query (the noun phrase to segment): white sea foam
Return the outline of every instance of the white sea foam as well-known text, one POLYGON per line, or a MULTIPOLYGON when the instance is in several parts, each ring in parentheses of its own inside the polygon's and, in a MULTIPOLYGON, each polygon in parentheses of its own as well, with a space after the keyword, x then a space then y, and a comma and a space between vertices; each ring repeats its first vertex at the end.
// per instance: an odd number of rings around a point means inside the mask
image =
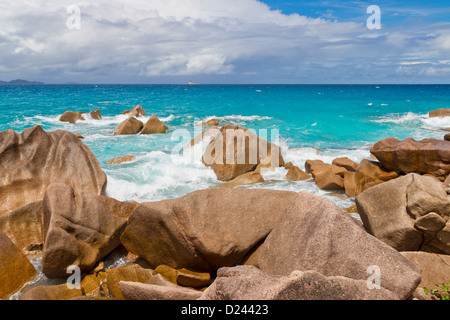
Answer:
POLYGON ((199 122, 205 122, 212 119, 216 119, 224 121, 242 121, 246 122, 257 121, 270 120, 274 118, 268 116, 250 115, 252 116, 237 115, 230 115, 217 117, 219 116, 209 116, 203 119, 200 119, 199 122))
POLYGON ((389 123, 401 125, 405 126, 416 127, 428 130, 437 130, 450 127, 450 117, 440 117, 430 118, 428 114, 418 114, 410 112, 404 115, 393 115, 380 117, 371 121, 378 123, 389 123))

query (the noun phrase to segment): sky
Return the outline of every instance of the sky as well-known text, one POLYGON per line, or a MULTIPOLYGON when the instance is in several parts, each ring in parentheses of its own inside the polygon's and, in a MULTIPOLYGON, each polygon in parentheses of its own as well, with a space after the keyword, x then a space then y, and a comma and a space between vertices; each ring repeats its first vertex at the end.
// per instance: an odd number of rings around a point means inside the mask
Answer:
POLYGON ((228 0, 97 0, 90 1, 61 0, 0 0, 0 80, 24 79, 48 83, 147 84, 174 84, 192 81, 202 84, 429 84, 450 83, 450 2, 446 0, 423 1, 415 0, 330 1, 228 0), (378 6, 379 12, 367 10, 372 5, 378 6), (379 28, 372 28, 379 21, 379 28))

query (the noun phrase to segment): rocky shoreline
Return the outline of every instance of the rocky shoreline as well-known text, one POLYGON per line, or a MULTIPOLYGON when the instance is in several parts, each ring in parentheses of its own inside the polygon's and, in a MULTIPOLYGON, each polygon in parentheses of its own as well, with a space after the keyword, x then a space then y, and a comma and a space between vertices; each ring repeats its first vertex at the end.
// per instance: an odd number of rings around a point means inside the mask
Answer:
MULTIPOLYGON (((214 171, 221 184, 214 188, 196 191, 180 198, 146 203, 122 202, 104 195, 107 178, 94 154, 75 134, 61 130, 46 133, 39 125, 19 133, 9 130, 0 133, 0 299, 8 299, 20 290, 22 300, 332 300, 374 300, 439 299, 450 296, 445 290, 426 292, 437 284, 450 283, 450 141, 433 139, 418 141, 411 138, 401 141, 391 137, 376 143, 371 150, 372 158, 357 163, 347 158, 337 158, 330 164, 313 158, 303 163, 286 163, 279 147, 245 128, 225 124, 213 119, 199 125, 208 129, 191 141, 190 146, 206 143, 202 163, 214 171), (262 173, 285 167, 287 181, 312 180, 322 190, 342 193, 355 200, 356 206, 345 211, 325 198, 303 192, 235 188, 244 185, 265 182, 262 173), (66 284, 28 288, 26 284, 34 279, 36 271, 29 259, 42 257, 42 273, 50 279, 67 279, 69 267, 78 266, 82 276, 79 288, 69 288, 66 284), (119 250, 127 260, 125 266, 105 268, 105 259, 119 250), (359 213, 362 223, 349 215, 350 211, 359 213)), ((164 134, 171 130, 154 115, 145 124, 138 119, 147 114, 140 105, 125 113, 128 117, 113 134, 164 134)), ((75 123, 84 119, 81 112, 66 112, 60 120, 75 123)), ((130 155, 110 160, 109 166, 134 160, 130 155)), ((90 112, 91 119, 101 119, 100 111, 90 112)), ((429 115, 447 116, 447 112, 441 111, 429 115)))

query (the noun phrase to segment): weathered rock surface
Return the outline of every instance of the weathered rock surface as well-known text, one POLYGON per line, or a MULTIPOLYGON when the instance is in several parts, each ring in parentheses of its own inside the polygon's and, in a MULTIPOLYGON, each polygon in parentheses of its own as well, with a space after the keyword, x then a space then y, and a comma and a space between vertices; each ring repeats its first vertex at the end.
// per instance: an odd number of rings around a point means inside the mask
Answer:
POLYGON ((295 270, 306 271, 315 271, 328 277, 337 276, 366 281, 369 277, 369 267, 376 266, 381 270, 382 278, 381 287, 393 292, 398 295, 400 299, 406 299, 413 293, 420 281, 420 269, 406 259, 397 251, 366 232, 360 223, 347 213, 326 199, 301 191, 265 241, 260 251, 258 262, 260 269, 269 274, 286 276, 295 270))
POLYGON ((146 260, 154 268, 160 265, 167 265, 175 269, 186 268, 208 272, 213 271, 223 266, 232 266, 238 262, 259 242, 267 236, 297 193, 293 192, 266 190, 254 190, 219 188, 213 188, 194 192, 182 198, 142 204, 137 207, 130 216, 127 227, 121 237, 121 242, 131 252, 146 260))
POLYGON ((23 285, 33 279, 36 274, 36 270, 26 257, 9 238, 6 234, 0 231, 0 299, 8 299, 10 295, 20 290, 23 285))
POLYGON ((450 283, 450 255, 444 255, 421 252, 402 252, 403 255, 409 260, 421 268, 422 272, 421 277, 421 281, 413 296, 419 299, 429 300, 433 297, 430 292, 428 296, 425 293, 424 288, 426 288, 430 291, 437 288, 436 285, 441 286, 440 293, 450 297, 450 293, 445 293, 441 285, 444 283, 450 283))
POLYGON ((409 138, 403 141, 393 138, 389 138, 375 144, 371 152, 381 163, 387 170, 399 171, 407 173, 417 173, 430 174, 443 179, 450 173, 450 141, 431 139, 426 139, 419 141, 409 138))
POLYGON ((119 237, 126 223, 126 219, 115 215, 109 212, 99 197, 85 192, 77 193, 70 186, 59 184, 51 184, 47 190, 43 201, 44 210, 42 222, 44 239, 42 267, 43 273, 50 278, 63 278, 67 276, 67 268, 72 265, 79 266, 82 273, 87 273, 104 257, 120 245, 119 237))
POLYGON ((379 290, 369 290, 367 286, 367 281, 363 280, 356 280, 343 277, 327 277, 316 272, 312 271, 301 272, 296 270, 287 276, 276 276, 266 274, 257 268, 250 266, 239 266, 231 268, 225 268, 219 269, 216 280, 202 295, 199 300, 261 300, 265 301, 270 300, 377 300, 399 300, 397 295, 383 288, 379 290))
POLYGON ((164 286, 160 285, 139 283, 133 282, 120 282, 120 289, 126 300, 138 300, 150 301, 159 300, 168 301, 181 300, 185 301, 192 300, 196 300, 201 297, 202 292, 196 290, 178 286, 174 285, 168 285, 164 286))
POLYGON ((279 167, 284 165, 284 161, 279 147, 259 137, 254 133, 248 129, 237 126, 225 125, 220 129, 220 133, 216 135, 206 148, 202 160, 205 165, 212 168, 220 181, 229 181, 241 175, 256 169, 261 160, 268 156, 272 157, 270 162, 273 167, 279 167))
POLYGON ((359 213, 366 229, 376 237, 399 251, 425 251, 439 253, 450 254, 450 226, 448 222, 450 215, 450 204, 444 185, 433 177, 411 174, 368 189, 356 198, 359 213))
POLYGON ((168 128, 165 124, 160 121, 156 115, 152 115, 148 121, 146 123, 142 129, 141 134, 162 134, 166 133, 169 129, 168 128))
POLYGON ((38 201, 26 205, 6 215, 0 217, 0 230, 7 234, 17 247, 21 249, 24 254, 33 257, 42 255, 42 231, 41 224, 43 209, 42 201, 38 201))
POLYGON ((143 122, 140 121, 133 117, 129 117, 129 118, 122 122, 114 131, 114 135, 133 135, 137 134, 141 131, 144 126, 143 122))
POLYGON ((71 185, 74 189, 98 195, 102 194, 106 185, 107 178, 92 151, 73 134, 67 131, 59 130, 52 132, 45 132, 39 125, 25 130, 21 134, 8 130, 0 133, 0 216, 7 214, 24 206, 29 203, 42 200, 46 189, 51 183, 60 183, 71 185))

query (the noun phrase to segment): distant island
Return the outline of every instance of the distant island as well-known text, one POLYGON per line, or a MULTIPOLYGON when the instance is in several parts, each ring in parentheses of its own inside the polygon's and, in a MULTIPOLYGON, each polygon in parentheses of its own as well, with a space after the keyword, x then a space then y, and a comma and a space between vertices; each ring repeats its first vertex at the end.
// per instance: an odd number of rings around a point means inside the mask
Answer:
POLYGON ((189 85, 198 85, 198 84, 191 81, 190 81, 186 84, 189 85))
POLYGON ((6 81, 0 81, 0 86, 19 85, 23 86, 36 85, 45 85, 45 83, 41 82, 24 80, 22 79, 16 79, 18 80, 6 81))

